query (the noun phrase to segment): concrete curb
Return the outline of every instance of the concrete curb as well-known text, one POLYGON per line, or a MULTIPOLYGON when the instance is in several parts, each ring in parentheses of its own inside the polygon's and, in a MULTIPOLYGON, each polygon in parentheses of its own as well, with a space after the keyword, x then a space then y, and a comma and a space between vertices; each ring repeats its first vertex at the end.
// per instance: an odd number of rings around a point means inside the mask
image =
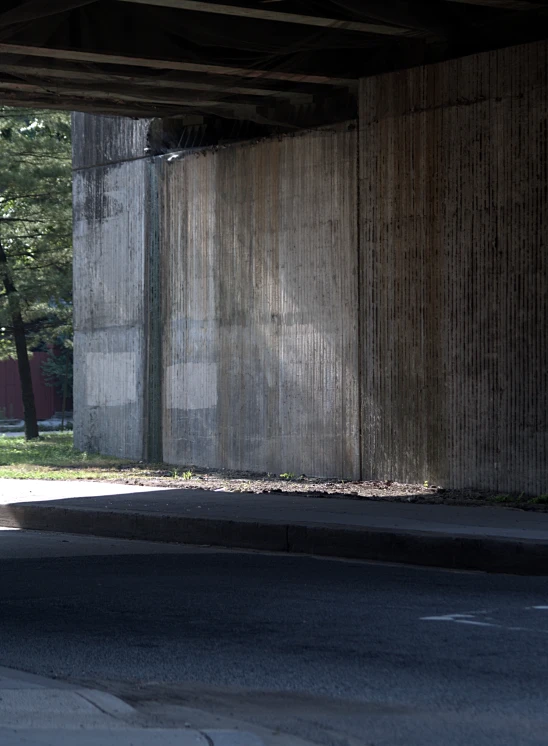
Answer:
POLYGON ((453 569, 548 576, 548 541, 524 540, 486 535, 455 534, 394 529, 357 528, 336 525, 309 525, 193 517, 34 504, 0 505, 0 525, 27 529, 150 541, 305 554, 327 557, 393 562, 453 569))
POLYGON ((94 706, 102 712, 115 718, 123 720, 127 718, 131 718, 137 716, 137 711, 131 706, 122 700, 108 693, 103 691, 85 688, 87 689, 76 689, 75 692, 80 697, 94 706))

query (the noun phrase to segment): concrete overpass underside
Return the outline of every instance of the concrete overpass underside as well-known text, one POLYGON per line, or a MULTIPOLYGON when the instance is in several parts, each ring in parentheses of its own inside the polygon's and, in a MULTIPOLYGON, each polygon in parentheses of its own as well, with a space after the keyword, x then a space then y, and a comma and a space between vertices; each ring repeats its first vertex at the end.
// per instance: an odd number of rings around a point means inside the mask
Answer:
POLYGON ((548 493, 548 228, 548 3, 529 0, 295 0, 227 0, 223 3, 188 0, 30 0, 4 3, 0 15, 0 101, 5 104, 74 110, 76 441, 79 447, 123 456, 215 467, 413 481, 548 493))

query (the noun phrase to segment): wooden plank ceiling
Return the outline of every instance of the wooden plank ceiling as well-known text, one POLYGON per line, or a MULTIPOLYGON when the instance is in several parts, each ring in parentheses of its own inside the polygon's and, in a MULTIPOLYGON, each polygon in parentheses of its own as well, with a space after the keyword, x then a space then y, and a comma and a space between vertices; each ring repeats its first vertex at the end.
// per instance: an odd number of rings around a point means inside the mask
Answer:
POLYGON ((2 0, 0 15, 0 103, 17 106, 46 107, 130 116, 157 117, 204 115, 292 127, 337 121, 354 115, 357 79, 366 76, 546 37, 548 29, 548 0, 293 0, 68 0, 2 0))

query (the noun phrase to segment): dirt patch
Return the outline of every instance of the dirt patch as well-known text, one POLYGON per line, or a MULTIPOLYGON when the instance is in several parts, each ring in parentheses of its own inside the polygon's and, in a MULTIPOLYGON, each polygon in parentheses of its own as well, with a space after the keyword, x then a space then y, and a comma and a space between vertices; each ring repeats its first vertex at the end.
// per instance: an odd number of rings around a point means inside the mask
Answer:
POLYGON ((430 484, 408 484, 390 480, 360 481, 348 481, 288 474, 281 475, 267 474, 222 469, 210 470, 193 466, 172 468, 162 467, 146 467, 137 464, 120 466, 118 483, 186 489, 203 489, 229 493, 284 494, 297 494, 306 497, 318 497, 384 501, 411 502, 426 504, 444 504, 468 506, 496 505, 527 510, 548 511, 548 495, 503 494, 493 491, 470 489, 446 489, 430 484))

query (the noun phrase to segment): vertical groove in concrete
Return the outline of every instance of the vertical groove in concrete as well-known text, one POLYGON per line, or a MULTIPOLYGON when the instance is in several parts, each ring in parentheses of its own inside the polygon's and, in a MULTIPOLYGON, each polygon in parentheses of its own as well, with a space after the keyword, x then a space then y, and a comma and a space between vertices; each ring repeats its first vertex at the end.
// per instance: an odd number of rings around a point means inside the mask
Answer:
POLYGON ((145 162, 145 175, 146 179, 144 208, 146 225, 145 270, 145 318, 146 340, 146 382, 144 394, 145 436, 145 459, 154 462, 161 462, 163 457, 162 440, 162 323, 161 288, 161 243, 160 196, 163 161, 159 159, 150 159, 145 162))
POLYGON ((356 268, 357 304, 356 308, 357 318, 357 329, 358 383, 358 427, 359 449, 359 479, 363 480, 364 451, 364 388, 363 384, 364 376, 364 356, 363 352, 364 334, 363 326, 364 322, 363 304, 364 300, 362 291, 363 283, 361 212, 361 198, 360 194, 361 180, 361 159, 360 128, 358 122, 356 152, 356 171, 355 175, 356 181, 356 268))
POLYGON ((363 80, 360 94, 362 290, 364 344, 363 359, 364 475, 533 492, 547 491, 548 417, 547 275, 548 95, 547 42, 542 42, 363 80))

